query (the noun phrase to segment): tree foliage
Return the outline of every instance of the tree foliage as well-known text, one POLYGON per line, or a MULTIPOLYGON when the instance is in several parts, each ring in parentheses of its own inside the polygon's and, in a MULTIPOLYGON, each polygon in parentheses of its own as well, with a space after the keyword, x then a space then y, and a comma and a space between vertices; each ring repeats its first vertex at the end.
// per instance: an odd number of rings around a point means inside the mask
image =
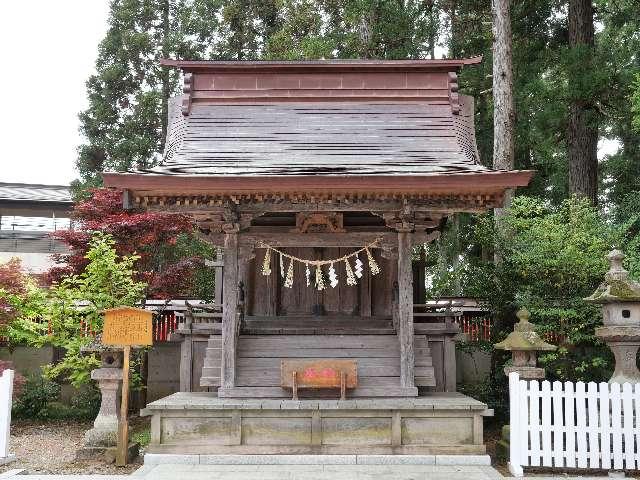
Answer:
POLYGON ((58 231, 52 235, 69 246, 71 253, 57 256, 58 265, 49 272, 50 280, 60 282, 68 273, 80 274, 90 262, 87 253, 90 247, 90 240, 94 232, 102 232, 110 235, 115 240, 115 247, 119 255, 131 255, 135 253, 139 258, 136 277, 147 284, 147 296, 158 298, 172 298, 186 296, 201 298, 210 298, 213 291, 212 271, 204 266, 204 258, 213 258, 214 248, 194 237, 192 221, 184 215, 136 210, 124 210, 122 204, 122 192, 114 189, 91 189, 90 197, 75 204, 73 214, 74 228, 58 231))
MULTIPOLYGON (((628 243, 627 231, 605 220, 601 214, 584 199, 571 198, 556 206, 538 198, 519 196, 514 199, 513 205, 504 219, 504 229, 495 230, 492 218, 486 215, 476 224, 467 227, 466 237, 470 243, 457 269, 440 269, 434 277, 430 295, 459 294, 483 299, 494 313, 496 325, 492 332, 492 343, 502 340, 513 328, 516 308, 525 307, 531 312, 532 321, 542 335, 550 335, 554 343, 560 342, 558 350, 541 356, 541 363, 546 367, 550 377, 565 380, 606 380, 612 369, 610 352, 594 334, 595 327, 601 324, 601 315, 598 307, 587 304, 582 299, 591 294, 601 282, 609 266, 605 255, 614 247, 626 247, 628 243), (501 249, 502 261, 498 264, 483 260, 473 252, 482 249, 491 249, 495 244, 501 249)), ((497 352, 495 375, 502 377, 500 368, 508 358, 497 352)), ((639 259, 637 250, 628 250, 628 265, 637 265, 639 259)), ((437 255, 437 245, 430 248, 430 256, 437 255)))
POLYGON ((11 344, 26 344, 38 347, 48 344, 65 349, 65 355, 62 361, 45 369, 45 375, 51 378, 63 376, 77 386, 88 381, 91 369, 100 365, 95 356, 82 354, 81 348, 89 343, 93 337, 86 332, 100 332, 102 328, 103 310, 123 305, 134 305, 144 299, 146 284, 136 280, 135 262, 140 258, 135 255, 118 255, 113 238, 103 233, 94 233, 86 257, 88 263, 82 273, 69 275, 48 289, 32 288, 19 296, 20 302, 14 303, 15 317, 7 326, 6 333, 11 344))
POLYGON ((199 58, 209 51, 217 33, 219 1, 213 0, 111 0, 108 31, 99 46, 95 72, 86 83, 89 107, 80 114, 81 132, 87 141, 78 148, 77 166, 83 182, 75 186, 97 186, 101 184, 100 173, 105 170, 121 171, 131 168, 144 168, 157 162, 162 149, 167 126, 168 98, 176 90, 178 79, 177 71, 159 65, 160 59, 172 57, 199 58))
POLYGON ((19 259, 14 258, 0 265, 0 335, 6 336, 8 326, 18 318, 26 318, 37 320, 41 312, 41 306, 47 293, 38 286, 37 281, 31 276, 25 273, 22 269, 22 264, 19 259))

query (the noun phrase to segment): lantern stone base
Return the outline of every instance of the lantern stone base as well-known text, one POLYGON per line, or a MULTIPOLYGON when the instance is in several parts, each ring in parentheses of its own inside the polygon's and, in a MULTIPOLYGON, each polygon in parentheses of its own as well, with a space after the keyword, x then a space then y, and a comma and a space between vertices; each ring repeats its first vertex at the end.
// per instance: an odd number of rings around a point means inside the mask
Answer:
POLYGON ((542 368, 531 366, 519 366, 511 365, 504 368, 504 372, 508 377, 510 373, 514 372, 518 373, 521 379, 526 380, 539 380, 545 378, 545 370, 542 368))
POLYGON ((122 370, 119 368, 100 368, 92 371, 91 374, 92 379, 96 380, 101 393, 101 404, 99 412, 94 422, 94 427, 85 433, 84 442, 84 447, 97 447, 102 448, 115 446, 117 442, 118 422, 118 392, 122 379, 122 370))
MULTIPOLYGON (((85 446, 77 450, 75 456, 76 460, 84 460, 101 458, 106 463, 110 464, 115 462, 117 446, 105 447, 89 447, 85 446)), ((138 443, 131 442, 128 446, 127 457, 127 463, 133 462, 139 455, 139 449, 140 447, 138 443)))
POLYGON ((615 357, 615 371, 608 383, 617 383, 622 384, 626 382, 631 384, 640 383, 640 372, 638 369, 636 360, 638 350, 640 347, 640 327, 622 326, 610 326, 596 328, 596 336, 602 339, 612 351, 615 357))

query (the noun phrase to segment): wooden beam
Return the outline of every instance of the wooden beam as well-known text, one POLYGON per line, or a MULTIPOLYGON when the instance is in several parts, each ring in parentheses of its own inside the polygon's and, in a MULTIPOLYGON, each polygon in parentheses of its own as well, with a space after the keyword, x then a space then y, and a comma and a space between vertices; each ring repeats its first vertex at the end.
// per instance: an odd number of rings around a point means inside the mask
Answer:
MULTIPOLYGON (((366 200, 349 202, 345 201, 329 200, 306 201, 294 202, 284 199, 276 201, 268 201, 260 202, 253 200, 246 200, 237 204, 238 213, 266 213, 275 212, 286 213, 331 211, 336 212, 367 212, 371 211, 384 212, 394 212, 401 211, 406 204, 411 204, 414 211, 442 215, 446 215, 457 212, 479 213, 485 211, 485 207, 460 200, 456 202, 449 200, 430 200, 412 199, 405 202, 401 200, 366 200)), ((145 206, 148 210, 196 215, 204 213, 219 213, 225 208, 220 205, 212 205, 205 197, 205 201, 195 205, 191 202, 189 205, 169 203, 161 204, 152 202, 145 206)), ((149 197, 165 198, 161 191, 149 197)), ((167 198, 175 198, 168 193, 167 198)))
POLYGON ((431 243, 433 241, 439 238, 441 233, 438 229, 429 233, 425 232, 416 232, 412 234, 412 246, 414 246, 431 243))
POLYGON ((413 284, 412 261, 412 233, 404 231, 397 232, 398 244, 398 334, 400 345, 400 379, 401 387, 414 387, 414 370, 415 366, 414 349, 413 306, 413 284))
POLYGON ((230 388, 235 386, 235 372, 237 325, 236 321, 238 300, 238 243, 239 245, 238 233, 225 233, 223 280, 223 298, 222 335, 221 383, 221 387, 230 388))
POLYGON ((245 246, 253 245, 259 248, 261 241, 273 247, 361 247, 371 242, 376 239, 380 238, 380 246, 396 244, 395 232, 348 232, 346 233, 308 233, 304 234, 292 233, 281 233, 261 234, 247 233, 242 235, 241 242, 241 246, 245 246))
MULTIPOLYGON (((243 234, 240 240, 240 247, 260 248, 260 242, 264 242, 273 247, 361 247, 380 237, 380 247, 389 250, 395 249, 397 240, 395 232, 370 232, 322 233, 308 233, 304 234, 290 233, 258 233, 248 232, 243 234)), ((416 232, 411 235, 412 246, 432 242, 440 236, 440 231, 431 232, 416 232)), ((199 235, 203 240, 220 247, 224 246, 226 235, 222 233, 212 233, 207 235, 203 234, 199 235)))

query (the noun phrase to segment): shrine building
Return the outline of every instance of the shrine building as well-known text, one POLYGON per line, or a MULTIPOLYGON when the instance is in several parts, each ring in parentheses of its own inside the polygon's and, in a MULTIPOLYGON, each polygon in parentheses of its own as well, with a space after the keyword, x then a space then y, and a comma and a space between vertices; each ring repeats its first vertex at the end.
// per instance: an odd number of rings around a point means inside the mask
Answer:
POLYGON ((149 404, 144 412, 152 416, 150 454, 484 454, 483 417, 492 413, 484 403, 456 392, 455 342, 461 333, 450 312, 425 313, 425 271, 412 265, 412 250, 436 239, 451 213, 482 212, 502 205, 506 190, 528 185, 531 171, 495 171, 481 164, 475 141, 473 98, 459 93, 458 72, 480 62, 480 58, 456 60, 198 61, 165 60, 161 64, 181 69, 184 78, 183 95, 172 101, 163 163, 147 170, 103 174, 105 186, 123 189, 124 207, 185 214, 193 218, 202 237, 218 248, 215 302, 210 305, 192 305, 173 336, 181 342, 180 392, 149 404))

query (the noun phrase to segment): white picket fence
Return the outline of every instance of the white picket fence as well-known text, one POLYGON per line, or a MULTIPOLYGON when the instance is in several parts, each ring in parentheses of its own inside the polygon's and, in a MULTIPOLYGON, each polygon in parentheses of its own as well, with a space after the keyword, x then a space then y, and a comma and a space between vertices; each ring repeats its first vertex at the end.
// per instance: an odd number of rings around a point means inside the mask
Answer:
POLYGON ((567 468, 582 468, 614 470, 627 469, 640 469, 640 384, 626 384, 590 383, 574 382, 520 381, 518 373, 510 373, 509 378, 510 410, 510 456, 509 469, 514 476, 522 476, 524 466, 537 466, 567 468))
POLYGON ((0 377, 0 464, 7 460, 10 456, 8 450, 10 433, 11 413, 13 390, 14 371, 9 369, 5 369, 0 377))

